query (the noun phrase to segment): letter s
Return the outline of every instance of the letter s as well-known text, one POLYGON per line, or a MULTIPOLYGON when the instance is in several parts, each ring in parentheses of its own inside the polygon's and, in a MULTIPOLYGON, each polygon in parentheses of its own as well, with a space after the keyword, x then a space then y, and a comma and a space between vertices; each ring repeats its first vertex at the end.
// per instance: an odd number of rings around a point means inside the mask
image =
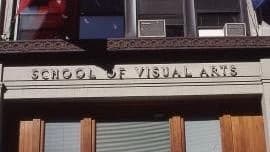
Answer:
POLYGON ((234 66, 236 65, 231 65, 231 75, 232 77, 236 77, 238 74, 236 70, 238 69, 234 66))
POLYGON ((33 69, 32 72, 32 78, 33 80, 37 80, 39 77, 38 73, 39 75, 39 71, 37 69, 33 69))

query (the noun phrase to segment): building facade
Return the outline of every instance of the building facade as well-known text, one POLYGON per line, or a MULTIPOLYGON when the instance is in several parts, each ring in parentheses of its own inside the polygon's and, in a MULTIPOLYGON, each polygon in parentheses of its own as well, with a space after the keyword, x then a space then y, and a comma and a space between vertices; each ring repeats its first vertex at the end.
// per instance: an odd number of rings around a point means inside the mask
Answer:
POLYGON ((269 23, 268 1, 257 3, 247 0, 166 0, 111 0, 82 0, 78 1, 66 0, 10 0, 0 2, 1 22, 0 60, 1 64, 1 94, 0 109, 1 151, 8 152, 162 152, 270 152, 270 50, 269 23))

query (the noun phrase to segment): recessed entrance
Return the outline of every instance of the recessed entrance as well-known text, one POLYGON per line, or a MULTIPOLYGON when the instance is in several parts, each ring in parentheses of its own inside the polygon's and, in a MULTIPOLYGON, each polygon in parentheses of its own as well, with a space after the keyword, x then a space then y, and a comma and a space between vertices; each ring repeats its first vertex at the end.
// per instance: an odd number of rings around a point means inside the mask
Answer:
POLYGON ((250 99, 239 98, 235 99, 218 99, 204 98, 181 101, 173 99, 168 99, 152 101, 139 101, 133 102, 119 101, 87 102, 83 101, 73 102, 40 102, 24 103, 14 102, 6 103, 6 121, 5 125, 6 141, 6 151, 13 152, 66 152, 68 147, 70 152, 101 152, 124 151, 135 152, 139 151, 146 152, 164 151, 179 152, 206 152, 210 151, 223 152, 265 152, 265 141, 263 123, 260 104, 260 98, 255 97, 250 99))

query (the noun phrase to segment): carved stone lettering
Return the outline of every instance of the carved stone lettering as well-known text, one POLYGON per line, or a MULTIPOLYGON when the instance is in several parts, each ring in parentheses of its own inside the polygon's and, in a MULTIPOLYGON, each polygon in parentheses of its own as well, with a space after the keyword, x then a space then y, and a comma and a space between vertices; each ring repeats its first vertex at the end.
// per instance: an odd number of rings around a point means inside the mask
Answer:
POLYGON ((200 75, 202 78, 205 77, 207 77, 205 78, 209 77, 209 75, 205 69, 206 68, 203 68, 200 73, 200 75))
POLYGON ((64 79, 71 79, 72 75, 71 71, 68 69, 64 69, 62 73, 64 79))
POLYGON ((136 66, 132 67, 133 66, 127 67, 123 66, 123 67, 119 66, 109 71, 106 71, 101 69, 89 67, 83 66, 85 67, 61 68, 51 68, 45 69, 47 68, 37 69, 39 68, 32 69, 31 76, 32 80, 72 80, 76 79, 81 80, 92 80, 117 79, 121 80, 126 79, 168 79, 172 78, 176 79, 183 78, 208 78, 231 77, 237 77, 239 74, 238 68, 234 65, 226 64, 221 65, 203 65, 200 69, 198 66, 194 67, 186 65, 174 65, 170 66, 156 65, 136 66))

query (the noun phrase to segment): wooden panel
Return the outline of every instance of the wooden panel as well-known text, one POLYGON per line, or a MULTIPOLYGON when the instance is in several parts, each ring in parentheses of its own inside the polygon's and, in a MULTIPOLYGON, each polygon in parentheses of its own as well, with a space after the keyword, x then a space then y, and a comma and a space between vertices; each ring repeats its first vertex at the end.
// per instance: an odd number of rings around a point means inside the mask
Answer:
POLYGON ((264 152, 266 151, 265 146, 265 140, 263 124, 263 120, 262 116, 232 116, 231 121, 232 119, 232 127, 234 146, 234 151, 237 152, 264 152))
POLYGON ((221 135, 222 141, 222 146, 223 152, 233 152, 233 140, 231 119, 230 115, 225 115, 220 118, 221 135))
POLYGON ((96 121, 94 120, 92 120, 92 125, 91 123, 92 127, 91 125, 92 129, 91 127, 92 131, 92 133, 91 131, 92 135, 91 138, 92 136, 92 151, 90 152, 96 152, 96 121))
POLYGON ((184 123, 183 118, 182 118, 179 116, 174 116, 169 120, 170 122, 170 132, 171 148, 171 152, 185 152, 185 144, 184 127, 184 123))
POLYGON ((19 141, 19 152, 43 152, 43 135, 42 135, 44 131, 43 132, 44 127, 43 125, 44 125, 40 119, 35 119, 32 121, 22 121, 20 122, 19 141))
POLYGON ((223 152, 265 152, 266 150, 264 131, 263 124, 263 120, 262 116, 232 116, 226 115, 221 118, 222 141, 223 145, 223 152))
POLYGON ((261 116, 253 116, 253 119, 257 122, 255 123, 251 123, 253 130, 253 134, 252 138, 249 139, 251 139, 253 144, 256 149, 254 149, 258 152, 265 152, 266 150, 265 134, 264 129, 264 124, 263 117, 261 116))
POLYGON ((42 121, 40 123, 41 128, 40 126, 40 152, 44 152, 44 145, 45 131, 45 123, 46 122, 42 121))
POLYGON ((95 135, 95 120, 94 120, 90 118, 86 118, 81 121, 81 152, 95 152, 95 146, 96 142, 95 135))
POLYGON ((32 152, 32 127, 33 125, 32 121, 23 121, 21 122, 20 123, 20 127, 19 144, 19 152, 32 152))

